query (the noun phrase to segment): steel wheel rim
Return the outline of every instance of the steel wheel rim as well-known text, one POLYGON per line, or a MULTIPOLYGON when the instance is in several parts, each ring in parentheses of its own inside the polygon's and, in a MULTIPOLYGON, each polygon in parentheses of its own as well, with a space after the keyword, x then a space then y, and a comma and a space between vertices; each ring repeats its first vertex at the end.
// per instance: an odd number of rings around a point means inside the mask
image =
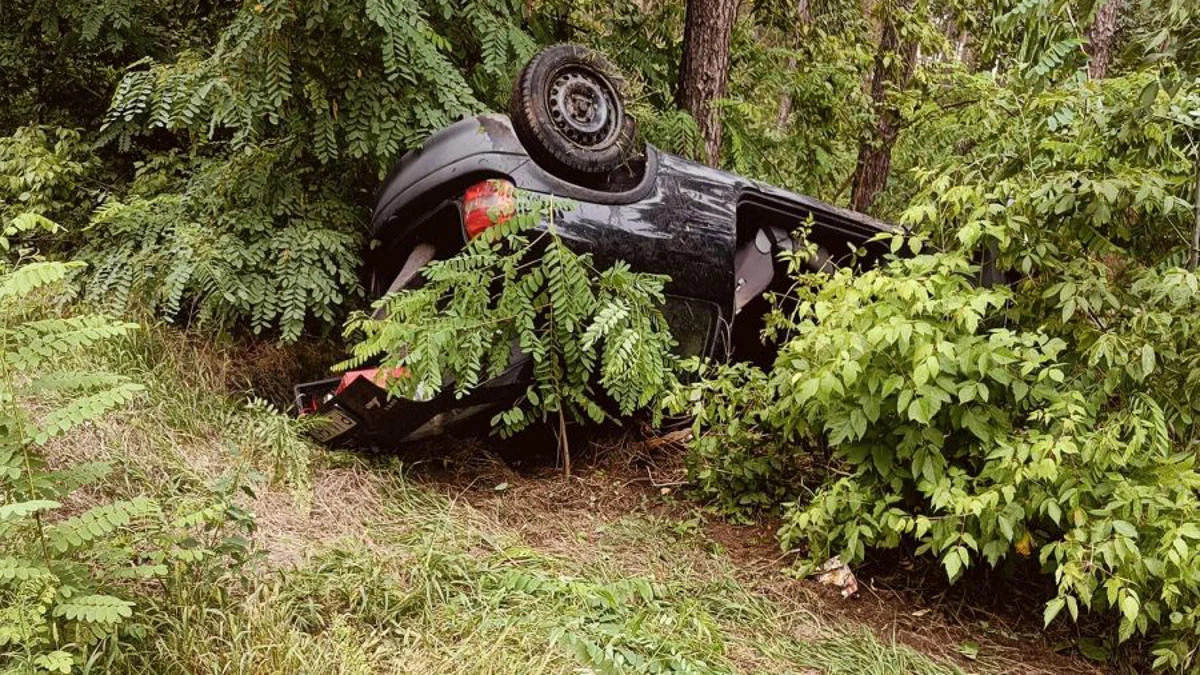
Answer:
POLYGON ((551 78, 546 97, 547 105, 553 125, 571 143, 581 148, 594 150, 611 144, 618 132, 623 115, 619 99, 614 88, 607 78, 589 69, 572 66, 558 70, 551 78))

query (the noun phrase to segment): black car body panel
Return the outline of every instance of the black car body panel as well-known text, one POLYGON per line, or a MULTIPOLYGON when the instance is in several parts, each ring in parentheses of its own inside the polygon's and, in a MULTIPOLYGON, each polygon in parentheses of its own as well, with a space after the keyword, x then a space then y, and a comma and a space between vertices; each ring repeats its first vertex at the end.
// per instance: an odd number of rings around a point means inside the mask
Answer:
POLYGON ((590 189, 564 181, 547 172, 533 162, 523 147, 507 117, 496 114, 485 114, 455 123, 427 139, 421 148, 405 154, 386 178, 377 195, 371 227, 372 235, 379 239, 402 235, 414 212, 457 194, 462 188, 487 177, 506 177, 523 189, 599 204, 631 204, 641 200, 653 187, 656 161, 660 153, 649 147, 647 154, 647 169, 642 180, 630 189, 615 192, 590 189))
MULTIPOLYGON (((751 246, 759 228, 787 234, 807 223, 810 240, 831 251, 845 251, 847 244, 859 246, 891 227, 873 218, 648 148, 638 177, 615 190, 598 190, 569 183, 550 174, 529 157, 506 116, 490 114, 463 120, 430 137, 420 149, 404 155, 378 192, 371 230, 379 245, 367 262, 373 271, 372 292, 381 296, 416 243, 451 230, 461 246, 461 224, 455 202, 467 187, 489 178, 503 178, 524 190, 570 200, 572 205, 555 224, 556 230, 577 252, 590 252, 601 269, 619 259, 639 271, 669 275, 667 316, 684 351, 719 357, 729 355, 729 334, 735 312, 735 290, 741 281, 734 264, 739 249, 751 246)), ((374 445, 398 441, 422 426, 440 426, 436 417, 464 408, 470 400, 388 401, 382 388, 363 396, 365 380, 351 397, 315 383, 297 387, 297 399, 303 408, 319 413, 340 407, 357 421, 353 428, 325 441, 374 445)), ((488 401, 502 400, 521 379, 485 384, 503 395, 481 394, 488 401)), ((762 254, 765 265, 772 265, 773 250, 762 254)))

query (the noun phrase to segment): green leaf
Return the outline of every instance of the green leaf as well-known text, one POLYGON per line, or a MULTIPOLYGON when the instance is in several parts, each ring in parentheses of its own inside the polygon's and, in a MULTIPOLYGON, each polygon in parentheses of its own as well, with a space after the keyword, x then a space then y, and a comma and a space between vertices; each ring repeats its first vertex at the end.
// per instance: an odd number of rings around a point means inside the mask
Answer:
POLYGON ((154 501, 143 497, 139 497, 132 500, 114 502, 95 507, 75 517, 56 523, 45 530, 46 543, 55 551, 63 552, 86 545, 99 537, 110 534, 138 519, 157 513, 159 508, 154 501))
POLYGON ((64 675, 69 675, 72 671, 74 664, 74 660, 70 653, 62 650, 56 650, 37 656, 34 660, 34 664, 41 670, 52 673, 60 673, 64 675))
POLYGON ((113 596, 98 594, 94 594, 69 599, 59 603, 54 607, 53 616, 64 618, 68 620, 96 624, 113 624, 118 623, 132 616, 133 603, 113 596))
POLYGON ((1048 602, 1045 608, 1043 617, 1044 621, 1044 626, 1049 626, 1065 606, 1065 599, 1062 597, 1058 597, 1048 602))
POLYGON ((62 282, 72 270, 84 266, 81 263, 34 262, 19 267, 6 275, 0 277, 0 306, 10 298, 28 296, 39 289, 62 282))
POLYGON ((98 419, 106 413, 133 400, 137 394, 145 390, 141 384, 125 382, 115 386, 89 395, 78 397, 61 407, 53 410, 43 416, 38 427, 34 433, 34 442, 40 445, 55 437, 59 436, 84 423, 98 419))
POLYGON ((24 581, 50 574, 49 570, 41 563, 21 559, 10 556, 0 557, 0 585, 15 581, 24 581))
POLYGON ((15 234, 19 232, 27 232, 37 230, 41 230, 51 233, 57 232, 61 227, 55 222, 38 213, 24 212, 13 217, 5 229, 5 235, 15 234))
POLYGON ((1136 527, 1127 521, 1121 520, 1114 520, 1112 524, 1114 531, 1123 536, 1131 538, 1136 538, 1138 533, 1136 527))
POLYGON ((41 499, 35 499, 26 501, 0 505, 0 523, 8 522, 14 520, 30 516, 40 512, 46 511, 58 508, 62 505, 59 502, 41 499))
POLYGON ((1120 602, 1120 609, 1124 617, 1127 621, 1132 622, 1136 620, 1140 609, 1140 604, 1136 596, 1131 592, 1126 592, 1120 602))
POLYGON ((1148 108, 1153 105, 1159 92, 1159 84, 1157 80, 1152 80, 1144 86, 1139 95, 1139 103, 1144 108, 1148 108))
POLYGON ((962 561, 957 548, 950 548, 943 557, 942 561, 946 571, 949 580, 956 581, 962 570, 962 561))
POLYGON ((1057 502, 1052 499, 1047 499, 1044 503, 1044 507, 1048 516, 1053 520, 1056 525, 1061 524, 1061 510, 1057 502))

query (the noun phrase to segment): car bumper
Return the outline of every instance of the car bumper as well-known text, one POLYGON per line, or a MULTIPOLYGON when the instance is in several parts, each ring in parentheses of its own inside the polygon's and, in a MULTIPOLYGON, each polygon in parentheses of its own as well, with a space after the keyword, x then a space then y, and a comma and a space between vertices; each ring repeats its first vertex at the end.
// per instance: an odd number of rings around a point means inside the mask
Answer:
POLYGON ((373 371, 357 371, 338 377, 298 385, 294 387, 295 403, 306 423, 307 432, 315 440, 328 446, 367 449, 385 449, 440 434, 450 427, 461 428, 474 421, 486 422, 490 415, 511 404, 528 388, 528 358, 520 357, 501 374, 459 398, 451 388, 423 400, 393 397, 377 382, 373 371))

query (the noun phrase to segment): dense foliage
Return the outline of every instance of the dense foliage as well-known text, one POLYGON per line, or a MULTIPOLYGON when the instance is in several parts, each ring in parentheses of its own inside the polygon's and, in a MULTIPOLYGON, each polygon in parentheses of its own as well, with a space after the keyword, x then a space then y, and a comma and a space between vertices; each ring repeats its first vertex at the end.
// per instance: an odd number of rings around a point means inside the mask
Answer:
POLYGON ((342 309, 359 296, 357 269, 362 240, 354 231, 360 214, 338 196, 344 181, 328 170, 294 170, 291 160, 278 149, 259 146, 233 155, 192 160, 188 169, 177 155, 160 155, 140 167, 122 197, 110 197, 93 212, 79 256, 94 265, 86 296, 92 301, 123 309, 134 299, 170 318, 186 317, 221 327, 243 324, 257 331, 276 327, 284 340, 296 340, 310 316, 332 324, 342 309))
MULTIPOLYGON (((466 114, 505 107, 515 69, 541 44, 571 39, 608 50, 634 82, 633 108, 648 139, 666 149, 693 155, 700 141, 694 120, 673 108, 683 13, 678 3, 442 2, 269 2, 213 7, 162 0, 149 3, 22 2, 13 11, 24 19, 6 26, 5 72, 13 78, 0 95, 16 126, 55 122, 84 132, 30 126, 5 143, 21 143, 22 150, 0 170, 75 197, 59 217, 69 234, 54 241, 58 249, 74 252, 82 243, 95 280, 93 295, 118 308, 130 301, 149 305, 174 319, 271 331, 294 340, 302 330, 335 324, 361 297, 356 270, 370 197, 383 171, 431 132, 466 114), (50 40, 62 48, 62 62, 50 68, 39 57, 50 40), (37 162, 33 142, 62 156, 57 166, 37 162), (79 89, 112 91, 111 97, 68 96, 79 89)), ((861 98, 860 79, 871 63, 871 52, 857 41, 870 24, 847 3, 831 2, 808 13, 801 40, 791 34, 795 11, 766 5, 738 25, 731 83, 739 98, 724 103, 729 167, 810 192, 833 197, 852 162, 858 134, 869 119, 861 98), (773 102, 783 95, 789 102, 783 115, 773 102)))
POLYGON ((243 556, 248 542, 235 530, 232 537, 221 531, 238 509, 227 499, 174 505, 168 509, 147 496, 110 500, 84 495, 112 471, 104 461, 50 466, 41 450, 132 400, 143 388, 121 375, 88 368, 85 354, 137 327, 96 314, 45 316, 44 311, 80 264, 34 261, 0 271, 0 496, 0 535, 4 552, 0 562, 0 656, 9 672, 70 673, 89 664, 121 658, 121 645, 143 637, 153 619, 143 601, 145 583, 154 579, 169 588, 211 561, 219 567, 243 556))
MULTIPOLYGON (((78 199, 84 188, 83 184, 95 161, 86 148, 77 130, 28 126, 18 128, 10 136, 0 137, 0 223, 10 223, 19 217, 27 220, 42 218, 55 222, 66 220, 78 221, 86 217, 87 202, 78 199)), ((20 227, 20 231, 26 234, 46 229, 20 227)), ((18 233, 15 229, 8 237, 15 237, 18 233)))
MULTIPOLYGON (((379 176, 401 155, 431 132, 467 114, 497 106, 506 98, 512 70, 533 52, 536 42, 520 24, 521 3, 328 2, 298 6, 284 2, 246 3, 236 10, 179 6, 166 1, 147 5, 27 2, 24 21, 11 26, 13 50, 4 53, 21 79, 4 93, 23 110, 57 109, 52 118, 86 122, 93 152, 66 131, 26 129, 1 145, 23 144, 11 152, 0 148, 0 171, 12 176, 13 199, 46 199, 85 182, 93 200, 77 189, 70 217, 61 219, 70 232, 86 229, 84 257, 92 264, 92 295, 120 308, 130 301, 147 304, 169 317, 276 331, 293 341, 309 322, 333 326, 359 298, 358 269, 369 197, 379 176), (60 88, 80 77, 65 67, 47 74, 35 57, 38 43, 63 32, 61 46, 80 45, 80 52, 62 54, 72 69, 96 68, 95 59, 106 63, 104 79, 113 83, 110 102, 63 98, 60 88), (68 146, 84 166, 50 165, 22 149, 38 142, 48 152, 62 154, 68 146), (101 171, 94 153, 119 157, 101 171), (35 189, 20 189, 18 178, 35 189)), ((72 237, 61 244, 74 249, 82 238, 72 237)))
POLYGON ((739 366, 716 374, 676 402, 696 413, 695 473, 702 487, 730 508, 782 505, 784 547, 805 546, 814 563, 834 554, 860 561, 874 548, 903 546, 939 561, 952 581, 976 565, 998 566, 1029 557, 1054 579, 1059 594, 1046 604, 1045 621, 1090 610, 1112 613, 1114 644, 1142 634, 1152 637, 1153 664, 1158 668, 1194 669, 1200 634, 1200 571, 1195 562, 1200 539, 1200 484, 1196 451, 1200 344, 1196 325, 1200 280, 1189 261, 1196 220, 1197 148, 1194 137, 1200 106, 1195 85, 1148 70, 1100 81, 1076 80, 1035 93, 1002 86, 989 75, 970 76, 963 85, 986 96, 944 120, 968 150, 962 158, 917 172, 917 192, 902 216, 914 236, 894 239, 890 255, 871 271, 802 275, 767 327, 779 340, 779 355, 770 374, 739 366), (1007 283, 988 287, 979 261, 1007 276, 1007 283), (817 464, 818 485, 795 471, 803 460, 817 464))

